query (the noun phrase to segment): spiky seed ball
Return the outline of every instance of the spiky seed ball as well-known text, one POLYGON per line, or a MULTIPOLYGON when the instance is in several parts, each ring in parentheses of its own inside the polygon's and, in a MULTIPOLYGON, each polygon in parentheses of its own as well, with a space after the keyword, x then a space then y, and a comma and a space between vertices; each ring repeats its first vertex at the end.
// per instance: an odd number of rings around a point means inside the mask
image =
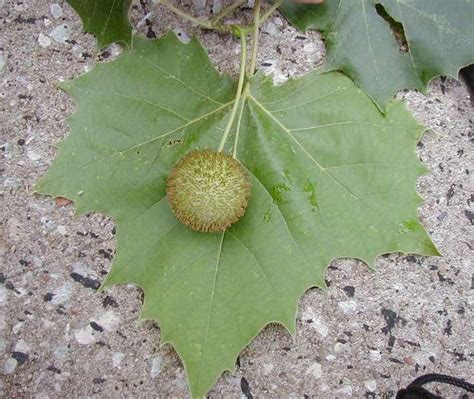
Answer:
POLYGON ((218 232, 223 231, 239 220, 246 210, 250 196, 250 184, 246 172, 239 162, 230 156, 222 152, 216 152, 209 150, 194 150, 189 153, 178 162, 170 173, 167 182, 167 195, 170 206, 176 217, 183 223, 195 231, 208 232, 218 232))

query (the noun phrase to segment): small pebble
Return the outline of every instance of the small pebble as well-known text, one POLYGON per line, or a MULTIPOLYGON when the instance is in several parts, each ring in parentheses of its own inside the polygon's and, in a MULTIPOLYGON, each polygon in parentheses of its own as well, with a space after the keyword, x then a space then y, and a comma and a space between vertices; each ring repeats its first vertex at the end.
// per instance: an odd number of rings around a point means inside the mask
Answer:
POLYGON ((8 154, 9 152, 10 147, 10 143, 7 142, 5 143, 0 144, 0 148, 1 150, 4 154, 8 154))
POLYGON ((349 314, 355 312, 357 308, 357 304, 355 301, 351 300, 347 301, 345 301, 339 302, 338 306, 344 313, 349 314))
POLYGON ((327 326, 321 318, 317 317, 315 317, 310 325, 313 328, 324 338, 329 334, 329 330, 327 326))
POLYGON ((55 42, 60 43, 65 43, 69 40, 70 30, 69 26, 67 25, 59 25, 50 32, 49 35, 55 42))
POLYGON ((2 71, 4 67, 6 62, 4 57, 3 54, 0 53, 0 72, 2 71))
POLYGON ((264 26, 263 31, 265 32, 272 36, 275 36, 279 34, 280 32, 280 30, 276 24, 272 22, 269 22, 264 26))
POLYGON ((194 7, 197 12, 200 12, 205 10, 206 4, 206 0, 194 0, 194 7))
POLYGON ((369 392, 374 392, 376 390, 377 386, 376 381, 372 379, 373 380, 366 380, 364 383, 364 385, 369 392))
MULTIPOLYGON (((18 334, 23 327, 24 323, 25 322, 20 322, 18 323, 13 327, 12 331, 14 334, 18 334)), ((0 328, 1 330, 1 326, 0 328)))
POLYGON ((93 330, 89 325, 84 328, 77 330, 76 331, 74 335, 79 344, 86 345, 88 345, 94 342, 95 338, 93 332, 93 330))
POLYGON ((322 377, 322 367, 320 363, 315 362, 306 370, 305 375, 310 375, 317 379, 322 377))
POLYGON ((55 305, 59 305, 67 303, 69 299, 71 292, 73 288, 73 284, 69 283, 66 283, 59 288, 54 290, 53 297, 51 301, 51 303, 55 305))
POLYGON ((120 317, 113 311, 111 310, 106 312, 99 317, 93 320, 107 331, 110 332, 115 330, 120 320, 120 317))
POLYGON ((321 383, 323 384, 319 385, 318 390, 322 392, 325 392, 329 390, 330 388, 331 387, 327 384, 325 383, 321 383))
POLYGON ((334 350, 337 354, 338 353, 344 350, 345 348, 344 344, 343 344, 339 342, 337 342, 334 346, 334 350))
POLYGON ((72 48, 73 53, 78 57, 81 58, 83 58, 84 49, 81 45, 77 44, 74 44, 72 48))
POLYGON ((177 28, 173 29, 173 31, 177 36, 181 42, 186 43, 187 43, 191 40, 190 39, 188 35, 184 30, 179 28, 177 28))
POLYGON ((345 386, 345 387, 338 390, 337 391, 337 392, 347 396, 352 397, 353 389, 351 385, 347 385, 349 386, 345 386))
POLYGON ((213 0, 212 11, 213 9, 213 14, 216 14, 220 12, 222 8, 222 0, 213 0))
POLYGON ((142 28, 141 27, 146 25, 147 21, 149 21, 153 19, 154 13, 152 12, 150 12, 146 14, 136 23, 136 29, 142 28))
POLYGON ((163 360, 161 356, 159 355, 157 356, 152 358, 151 361, 151 369, 150 373, 152 378, 156 377, 161 371, 162 362, 163 360))
POLYGON ((125 354, 121 352, 114 352, 112 356, 112 363, 113 367, 119 367, 120 364, 125 356, 125 354))
POLYGON ((7 302, 7 290, 4 286, 0 286, 0 306, 5 306, 7 302))
POLYGON ((69 351, 69 349, 65 346, 60 345, 53 350, 53 356, 59 360, 63 360, 66 356, 69 351))
POLYGON ((281 18, 277 17, 273 17, 271 20, 275 25, 279 26, 283 26, 283 22, 281 18))
POLYGON ((415 359, 414 361, 413 357, 409 356, 405 356, 404 358, 403 356, 403 360, 405 364, 411 365, 415 364, 415 359))
POLYGON ((312 308, 313 307, 308 307, 306 311, 303 314, 303 318, 310 327, 310 328, 314 329, 324 338, 329 334, 329 330, 326 324, 323 319, 316 314, 312 308))
POLYGON ((16 344, 14 348, 14 352, 20 352, 27 353, 30 351, 30 347, 28 345, 24 340, 20 339, 16 344))
POLYGON ((28 150, 27 152, 27 156, 30 160, 34 161, 37 161, 41 159, 41 154, 33 150, 28 150))
POLYGON ((55 229, 56 225, 55 227, 54 221, 50 220, 47 216, 43 216, 40 220, 42 227, 46 229, 51 231, 51 230, 55 229))
POLYGON ((63 236, 67 234, 67 230, 66 227, 61 225, 62 226, 57 226, 56 230, 58 234, 63 235, 63 236))
POLYGON ((14 358, 10 358, 5 362, 4 367, 4 373, 8 375, 9 374, 13 373, 18 363, 14 358))
POLYGON ((58 19, 62 17, 63 15, 63 11, 61 6, 57 3, 52 3, 50 6, 50 12, 54 19, 58 19))
POLYGON ((12 177, 10 178, 6 178, 3 183, 3 186, 9 189, 16 189, 22 186, 22 182, 21 179, 20 179, 12 177))
POLYGON ((269 364, 265 363, 267 364, 263 364, 263 374, 266 375, 270 374, 270 372, 274 369, 274 365, 273 364, 269 364))
POLYGON ((317 49, 316 45, 312 42, 307 42, 303 47, 303 51, 308 52, 306 53, 311 53, 311 54, 317 51, 317 49))
POLYGON ((51 45, 51 39, 47 36, 42 33, 40 33, 38 37, 38 42, 41 47, 46 48, 51 45))
POLYGON ((373 361, 380 361, 381 359, 381 353, 379 351, 375 350, 370 350, 369 355, 370 360, 373 361))

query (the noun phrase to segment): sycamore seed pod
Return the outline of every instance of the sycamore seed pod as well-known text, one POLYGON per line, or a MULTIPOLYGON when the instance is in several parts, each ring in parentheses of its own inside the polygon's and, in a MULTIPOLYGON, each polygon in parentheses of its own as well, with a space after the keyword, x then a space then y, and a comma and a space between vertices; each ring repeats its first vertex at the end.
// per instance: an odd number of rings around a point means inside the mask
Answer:
POLYGON ((170 206, 173 212, 178 219, 193 230, 203 232, 221 232, 239 220, 247 208, 250 196, 251 188, 246 171, 238 161, 225 153, 208 150, 194 150, 189 153, 176 164, 169 176, 167 182, 167 195, 170 206))

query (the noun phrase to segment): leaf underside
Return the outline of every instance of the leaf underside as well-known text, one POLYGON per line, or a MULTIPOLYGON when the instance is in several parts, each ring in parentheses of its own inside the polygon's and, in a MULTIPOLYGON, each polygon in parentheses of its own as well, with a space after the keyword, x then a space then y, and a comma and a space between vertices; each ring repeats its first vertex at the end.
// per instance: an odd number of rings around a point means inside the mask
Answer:
MULTIPOLYGON (((184 363, 192 395, 199 398, 208 391, 223 370, 232 369, 239 353, 268 322, 279 322, 294 334, 297 302, 306 289, 313 286, 323 287, 325 270, 331 260, 342 257, 360 258, 372 266, 378 254, 400 251, 430 255, 438 253, 417 218, 417 206, 422 202, 415 190, 417 178, 427 171, 416 157, 415 146, 423 130, 399 102, 389 103, 385 116, 349 79, 338 73, 311 74, 275 87, 269 78, 258 75, 251 80, 249 93, 244 100, 237 155, 248 171, 252 185, 252 197, 247 212, 239 222, 223 233, 211 234, 193 232, 177 221, 170 211, 165 195, 165 180, 174 163, 192 149, 217 148, 232 106, 237 83, 217 73, 197 39, 185 45, 170 33, 164 39, 150 40, 134 38, 132 50, 126 50, 116 61, 97 65, 95 69, 67 84, 65 88, 76 100, 77 110, 69 119, 71 133, 59 146, 59 152, 53 165, 37 186, 38 191, 75 200, 78 213, 97 211, 113 216, 117 223, 118 250, 104 287, 119 283, 134 283, 145 291, 145 301, 141 317, 155 320, 160 324, 162 341, 173 345, 184 363)), ((234 137, 230 137, 226 150, 230 152, 234 137)))
POLYGON ((300 30, 313 29, 321 31, 325 41, 327 52, 325 71, 340 70, 350 77, 367 93, 374 99, 381 109, 385 109, 387 103, 398 90, 410 88, 417 89, 424 92, 430 80, 438 75, 447 75, 457 78, 459 69, 474 62, 474 0, 327 0, 321 5, 298 5, 286 0, 279 10, 300 30), (402 52, 400 42, 406 41, 402 52))
POLYGON ((83 23, 83 27, 84 31, 92 33, 96 36, 99 48, 102 48, 114 42, 121 42, 127 44, 131 43, 132 33, 132 28, 128 19, 128 10, 132 0, 66 0, 79 15, 83 23))

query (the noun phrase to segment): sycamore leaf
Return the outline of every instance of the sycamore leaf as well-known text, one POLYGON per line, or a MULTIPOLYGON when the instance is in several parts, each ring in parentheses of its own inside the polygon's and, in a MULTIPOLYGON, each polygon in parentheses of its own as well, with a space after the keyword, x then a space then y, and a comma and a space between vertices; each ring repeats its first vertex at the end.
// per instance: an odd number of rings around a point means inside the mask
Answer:
MULTIPOLYGON (((74 199, 79 213, 96 210, 114 217, 117 223, 118 250, 104 287, 119 283, 134 283, 145 291, 145 299, 142 317, 156 320, 160 325, 162 342, 172 344, 182 359, 193 397, 203 397, 223 370, 232 369, 239 353, 268 322, 280 322, 294 334, 297 301, 309 286, 323 287, 325 270, 331 260, 340 257, 356 257, 372 265, 379 254, 400 251, 431 255, 438 254, 417 218, 417 207, 421 201, 415 190, 416 179, 426 171, 415 155, 415 146, 423 130, 399 102, 391 102, 384 117, 374 105, 349 79, 338 73, 321 74, 313 73, 276 87, 269 78, 258 75, 251 80, 244 99, 237 155, 247 169, 252 183, 252 196, 245 217, 222 234, 195 233, 177 221, 170 210, 165 195, 165 179, 174 163, 191 149, 217 148, 234 100, 236 83, 217 73, 197 39, 185 45, 170 34, 163 39, 149 40, 134 38, 133 46, 113 62, 97 65, 95 69, 69 83, 66 88, 77 102, 78 109, 69 119, 71 133, 59 146, 59 153, 52 167, 36 186, 40 192, 74 199)), ((226 150, 231 150, 233 136, 226 150)))
POLYGON ((132 34, 132 28, 129 22, 128 15, 128 10, 132 0, 66 0, 79 15, 83 23, 83 29, 88 32, 92 33, 96 36, 99 48, 102 48, 114 42, 122 42, 128 44, 131 42, 132 34))
POLYGON ((325 70, 340 70, 350 77, 384 109, 387 103, 399 89, 412 88, 425 91, 430 79, 440 75, 448 75, 456 78, 460 68, 474 62, 474 0, 327 0, 321 5, 297 5, 288 0, 279 9, 300 30, 315 29, 322 32, 327 49, 325 70), (404 42, 405 51, 401 50, 400 41, 404 42))

